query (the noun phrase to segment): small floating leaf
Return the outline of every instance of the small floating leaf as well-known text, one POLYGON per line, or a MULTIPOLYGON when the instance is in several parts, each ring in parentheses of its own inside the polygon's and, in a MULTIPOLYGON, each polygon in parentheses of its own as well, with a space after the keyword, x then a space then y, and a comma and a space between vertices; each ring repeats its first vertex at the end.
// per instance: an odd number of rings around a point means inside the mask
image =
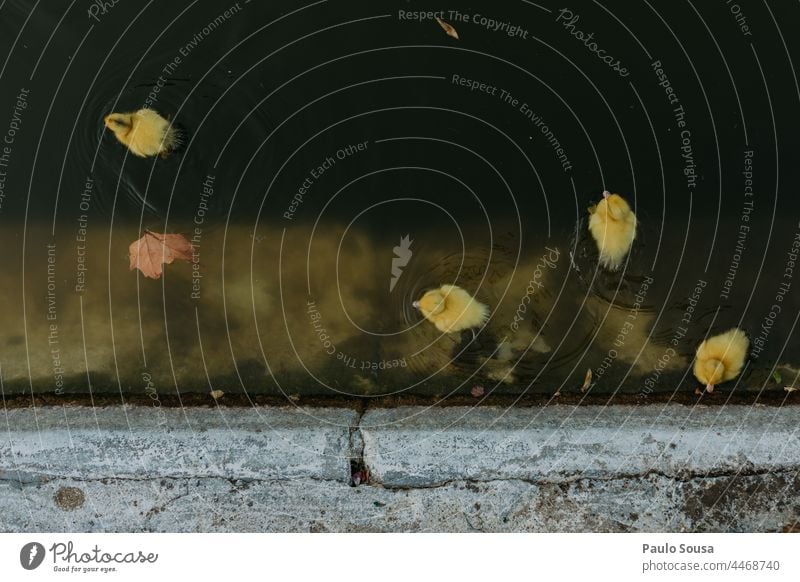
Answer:
POLYGON ((163 234, 150 231, 145 231, 144 235, 139 239, 131 243, 129 247, 130 270, 139 269, 145 277, 159 279, 163 271, 162 264, 170 264, 177 260, 192 262, 193 245, 182 234, 163 234))
POLYGON ((456 30, 453 26, 448 23, 437 17, 436 18, 437 22, 446 33, 449 36, 459 41, 459 36, 456 30))
POLYGON ((483 396, 485 391, 483 386, 481 385, 475 385, 471 390, 471 395, 474 397, 479 397, 483 396))
POLYGON ((224 391, 216 389, 217 390, 213 390, 209 393, 214 400, 218 400, 225 395, 224 391))
POLYGON ((583 384, 581 388, 581 392, 584 392, 590 387, 593 375, 592 370, 590 367, 586 372, 583 384))

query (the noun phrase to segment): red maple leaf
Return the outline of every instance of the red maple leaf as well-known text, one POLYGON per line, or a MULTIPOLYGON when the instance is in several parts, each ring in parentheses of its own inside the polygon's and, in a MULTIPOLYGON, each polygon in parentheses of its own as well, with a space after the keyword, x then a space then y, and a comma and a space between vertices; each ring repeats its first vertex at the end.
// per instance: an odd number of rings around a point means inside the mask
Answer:
POLYGON ((176 259, 180 260, 191 261, 193 248, 192 244, 181 234, 162 234, 149 231, 145 231, 144 236, 130 244, 129 248, 130 264, 130 270, 137 268, 148 278, 159 279, 163 271, 162 264, 170 264, 176 259))

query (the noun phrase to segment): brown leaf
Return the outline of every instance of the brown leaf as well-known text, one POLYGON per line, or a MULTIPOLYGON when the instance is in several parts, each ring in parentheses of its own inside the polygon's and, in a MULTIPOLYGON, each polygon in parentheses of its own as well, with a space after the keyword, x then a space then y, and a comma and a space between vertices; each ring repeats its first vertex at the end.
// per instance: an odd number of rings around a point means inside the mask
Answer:
POLYGON ((144 235, 129 246, 130 270, 137 268, 148 278, 159 279, 163 271, 162 264, 170 264, 175 260, 191 261, 193 246, 182 234, 161 234, 146 230, 144 235))
POLYGON ((437 17, 436 18, 437 22, 446 33, 449 36, 459 41, 459 36, 456 30, 453 26, 448 23, 437 17))
POLYGON ((483 386, 481 385, 475 385, 471 390, 471 395, 474 397, 479 397, 483 396, 485 391, 483 386))
POLYGON ((581 392, 584 392, 590 387, 593 375, 592 370, 593 369, 589 368, 586 373, 585 376, 584 381, 581 388, 581 392))
POLYGON ((214 400, 218 400, 224 396, 224 391, 216 389, 217 390, 213 390, 209 393, 214 400))

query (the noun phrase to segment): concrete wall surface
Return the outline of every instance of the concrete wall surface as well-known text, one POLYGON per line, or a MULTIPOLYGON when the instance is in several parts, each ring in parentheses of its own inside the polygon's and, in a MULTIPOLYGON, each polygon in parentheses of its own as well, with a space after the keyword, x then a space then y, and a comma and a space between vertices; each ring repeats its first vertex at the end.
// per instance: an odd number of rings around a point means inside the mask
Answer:
POLYGON ((648 406, 555 406, 536 408, 448 407, 407 407, 359 411, 341 408, 251 408, 53 407, 4 410, 0 422, 0 530, 7 531, 561 531, 779 531, 800 519, 800 407, 781 407, 652 405, 648 406))

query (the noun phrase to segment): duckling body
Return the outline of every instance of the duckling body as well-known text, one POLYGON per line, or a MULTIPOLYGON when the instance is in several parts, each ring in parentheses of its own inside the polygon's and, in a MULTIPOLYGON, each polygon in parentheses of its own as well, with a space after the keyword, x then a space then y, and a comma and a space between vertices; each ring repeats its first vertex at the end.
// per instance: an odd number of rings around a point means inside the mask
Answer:
POLYGON ((158 155, 165 156, 179 145, 180 141, 179 134, 169 121, 151 109, 141 109, 135 112, 127 113, 112 113, 106 116, 104 120, 105 125, 115 134, 116 138, 134 154, 140 157, 148 157, 158 155))
POLYGON ((637 221, 634 213, 623 197, 604 191, 602 200, 590 212, 589 229, 598 246, 600 264, 611 271, 619 269, 635 238, 637 221))
POLYGON ((441 331, 447 333, 455 333, 483 325, 488 317, 489 307, 478 301, 462 288, 454 285, 442 285, 440 288, 426 292, 419 301, 415 301, 413 306, 419 310, 427 320, 433 323, 441 331))
POLYGON ((743 368, 749 347, 749 341, 745 333, 737 327, 723 333, 709 338, 704 341, 698 346, 694 366, 694 375, 704 385, 709 392, 713 392, 714 385, 736 378, 743 368))

